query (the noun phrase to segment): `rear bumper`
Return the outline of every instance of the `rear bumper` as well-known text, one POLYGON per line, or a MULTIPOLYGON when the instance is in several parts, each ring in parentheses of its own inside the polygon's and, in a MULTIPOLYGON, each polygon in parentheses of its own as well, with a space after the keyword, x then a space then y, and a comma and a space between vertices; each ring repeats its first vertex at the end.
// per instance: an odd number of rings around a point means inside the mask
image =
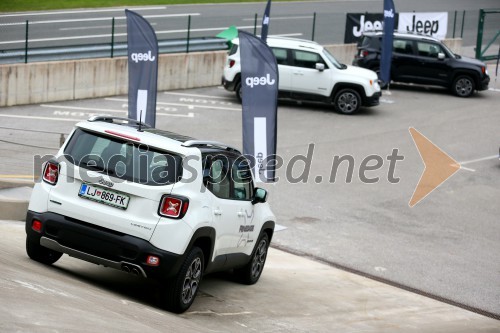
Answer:
POLYGON ((176 275, 184 259, 184 256, 168 252, 157 248, 147 241, 136 237, 120 233, 61 215, 49 212, 39 213, 28 211, 26 219, 26 231, 28 239, 41 245, 83 260, 108 267, 129 271, 141 276, 159 279, 176 275), (146 260, 149 255, 157 256, 161 263, 157 266, 150 266, 146 264, 146 260), (40 233, 32 230, 31 226, 34 219, 42 221, 42 229, 40 233))
POLYGON ((221 82, 222 85, 226 90, 231 91, 235 91, 236 84, 236 80, 232 81, 228 80, 223 76, 222 75, 221 82))

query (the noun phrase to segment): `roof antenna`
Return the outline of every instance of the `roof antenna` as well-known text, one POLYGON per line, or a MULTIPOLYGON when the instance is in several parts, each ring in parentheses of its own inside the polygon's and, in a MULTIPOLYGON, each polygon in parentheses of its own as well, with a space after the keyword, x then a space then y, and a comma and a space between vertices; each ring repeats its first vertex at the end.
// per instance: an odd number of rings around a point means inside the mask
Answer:
POLYGON ((142 127, 142 110, 140 110, 140 114, 139 123, 138 132, 143 132, 142 127))

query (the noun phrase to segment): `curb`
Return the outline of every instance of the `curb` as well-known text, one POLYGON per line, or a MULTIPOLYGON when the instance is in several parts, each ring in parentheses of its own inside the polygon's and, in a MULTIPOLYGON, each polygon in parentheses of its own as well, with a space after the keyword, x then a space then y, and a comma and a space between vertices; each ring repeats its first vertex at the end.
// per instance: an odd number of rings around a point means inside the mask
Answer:
POLYGON ((0 202, 0 220, 8 220, 21 221, 25 221, 29 203, 29 201, 22 200, 8 199, 2 199, 0 202))
MULTIPOLYGON (((0 198, 0 220, 6 220, 25 221, 27 210, 28 210, 29 200, 25 200, 5 198, 0 198)), ((33 179, 27 179, 7 178, 5 179, 0 179, 0 190, 13 188, 20 187, 33 187, 34 183, 33 179)))
POLYGON ((35 183, 33 179, 27 179, 7 178, 3 178, 5 179, 0 179, 0 189, 7 189, 12 188, 30 186, 28 187, 33 187, 35 183))

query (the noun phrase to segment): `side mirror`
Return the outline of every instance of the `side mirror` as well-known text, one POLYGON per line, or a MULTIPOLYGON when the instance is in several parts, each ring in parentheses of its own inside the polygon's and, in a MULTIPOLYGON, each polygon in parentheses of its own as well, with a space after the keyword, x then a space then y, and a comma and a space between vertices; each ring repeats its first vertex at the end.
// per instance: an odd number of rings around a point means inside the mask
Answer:
POLYGON ((254 191, 253 199, 252 200, 252 204, 263 203, 265 203, 267 199, 267 192, 265 189, 259 188, 255 188, 254 191))
POLYGON ((315 69, 316 69, 321 72, 324 71, 325 67, 326 66, 322 63, 316 63, 315 65, 315 69))
POLYGON ((441 52, 439 53, 438 54, 438 59, 440 60, 444 60, 445 58, 445 54, 441 52))

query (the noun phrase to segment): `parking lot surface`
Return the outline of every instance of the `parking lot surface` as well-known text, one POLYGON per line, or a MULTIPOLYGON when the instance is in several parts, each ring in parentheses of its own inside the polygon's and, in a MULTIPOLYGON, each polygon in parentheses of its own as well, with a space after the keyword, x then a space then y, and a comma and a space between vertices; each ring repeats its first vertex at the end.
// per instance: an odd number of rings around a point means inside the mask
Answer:
POLYGON ((139 331, 160 332, 331 332, 499 332, 500 322, 471 312, 315 262, 271 248, 263 275, 257 285, 246 286, 233 282, 230 273, 207 277, 202 283, 199 295, 192 307, 183 315, 174 315, 159 308, 156 295, 159 285, 148 280, 64 256, 55 266, 45 266, 29 259, 24 250, 24 223, 11 221, 0 221, 0 232, 6 238, 0 245, 0 262, 5 270, 0 279, 0 332, 113 332, 135 332, 139 331))
MULTIPOLYGON (((390 87, 383 95, 381 106, 361 110, 356 116, 345 116, 334 113, 328 106, 280 102, 278 116, 278 154, 284 158, 284 165, 278 172, 278 183, 263 185, 269 190, 271 206, 284 230, 276 234, 273 243, 279 248, 320 259, 325 262, 366 273, 494 316, 500 314, 500 242, 500 226, 498 222, 498 199, 500 195, 498 150, 500 139, 498 135, 500 87, 493 87, 466 100, 451 96, 446 90, 402 85, 390 87), (463 168, 412 209, 407 204, 425 167, 408 131, 413 126, 461 164, 463 168), (366 184, 360 181, 358 172, 361 161, 370 155, 379 155, 386 161, 381 169, 366 173, 371 178, 380 178, 375 184, 366 184), (352 181, 345 181, 348 174, 346 166, 338 168, 332 183, 332 162, 335 156, 352 155, 355 162, 352 181), (400 181, 394 185, 387 180, 389 165, 386 158, 395 148, 405 158, 397 164, 393 174, 400 181), (304 163, 289 163, 295 155, 307 155, 311 142, 314 146, 307 179, 300 178, 304 170, 304 163)), ((0 167, 0 177, 24 179, 33 175, 33 155, 55 153, 62 135, 67 136, 75 122, 96 114, 126 115, 127 96, 116 96, 107 98, 4 108, 0 109, 0 157, 4 162, 0 167)), ((218 87, 158 93, 157 127, 203 139, 219 140, 241 148, 241 108, 234 95, 218 87)))

